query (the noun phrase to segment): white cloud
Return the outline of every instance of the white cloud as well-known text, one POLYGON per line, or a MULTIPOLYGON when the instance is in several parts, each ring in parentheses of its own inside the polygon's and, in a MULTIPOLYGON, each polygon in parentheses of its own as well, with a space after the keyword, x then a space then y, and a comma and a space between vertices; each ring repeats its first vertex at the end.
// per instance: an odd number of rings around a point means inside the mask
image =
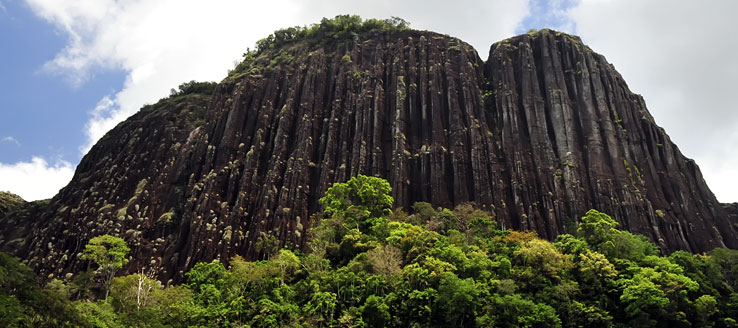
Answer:
POLYGON ((34 12, 54 25, 69 37, 68 45, 45 65, 46 70, 66 75, 74 85, 79 85, 89 80, 94 69, 123 69, 127 74, 123 89, 113 95, 104 96, 91 112, 85 133, 88 139, 79 149, 84 153, 108 130, 138 110, 144 103, 152 103, 167 95, 169 89, 189 80, 221 80, 248 47, 277 28, 293 25, 292 18, 299 7, 286 1, 273 1, 259 4, 243 1, 146 1, 140 0, 118 1, 27 0, 34 12))
POLYGON ((587 0, 580 2, 567 13, 576 26, 576 31, 592 49, 607 56, 635 92, 643 95, 651 112, 659 124, 665 128, 674 141, 686 155, 695 159, 716 196, 722 201, 738 201, 738 188, 734 187, 738 173, 738 134, 732 133, 738 129, 738 108, 733 97, 738 91, 738 62, 734 58, 738 48, 738 37, 733 32, 733 16, 738 10, 738 1, 679 1, 661 0, 655 1, 625 0, 621 1, 587 0))
POLYGON ((300 24, 308 24, 317 22, 323 17, 331 17, 341 14, 358 14, 365 18, 389 18, 394 15, 411 22, 411 28, 422 30, 429 30, 457 37, 474 46, 485 60, 491 44, 514 35, 515 30, 529 11, 529 0, 507 1, 502 0, 492 1, 468 0, 446 1, 448 0, 404 1, 381 0, 367 1, 352 1, 330 0, 328 1, 311 1, 305 7, 305 11, 301 13, 300 24))
POLYGON ((14 144, 19 147, 21 146, 20 142, 18 140, 11 136, 6 136, 2 138, 1 137, 0 142, 3 142, 10 143, 14 144))
POLYGON ((12 164, 0 163, 0 190, 9 191, 19 195, 27 201, 39 200, 53 197, 56 193, 70 181, 74 173, 74 167, 71 163, 64 161, 58 161, 52 166, 44 159, 40 157, 33 157, 30 162, 19 162, 12 164))
POLYGON ((3 3, 0 0, 0 11, 5 12, 7 12, 7 10, 3 3))
POLYGON ((99 139, 119 122, 125 119, 129 115, 117 108, 115 103, 109 96, 105 96, 100 100, 96 106, 90 113, 92 117, 87 123, 85 127, 86 131, 87 140, 85 144, 80 146, 79 149, 81 154, 86 154, 94 144, 99 139))
MULTIPOLYGON (((544 27, 562 31, 573 30, 573 23, 568 16, 568 9, 575 4, 574 0, 532 0, 530 4, 530 10, 524 21, 525 27, 544 27)), ((518 32, 527 32, 527 30, 520 30, 519 28, 518 32)))

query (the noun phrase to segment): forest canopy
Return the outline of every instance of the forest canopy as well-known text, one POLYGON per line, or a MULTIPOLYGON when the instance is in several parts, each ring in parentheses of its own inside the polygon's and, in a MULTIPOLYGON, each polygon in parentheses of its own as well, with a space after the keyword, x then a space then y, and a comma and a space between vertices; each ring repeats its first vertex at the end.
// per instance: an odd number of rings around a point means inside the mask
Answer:
POLYGON ((256 327, 736 327, 738 314, 738 251, 718 248, 705 255, 679 251, 664 257, 647 238, 618 229, 618 223, 606 214, 591 209, 580 220, 575 234, 562 234, 553 242, 540 239, 531 231, 499 230, 493 215, 465 203, 453 209, 434 208, 428 203, 415 203, 410 214, 401 209, 390 210, 393 202, 388 182, 377 177, 357 176, 346 182, 334 184, 320 201, 324 210, 311 231, 311 241, 304 251, 276 247, 268 260, 250 262, 236 256, 228 262, 198 263, 189 271, 184 285, 163 287, 153 276, 144 272, 112 278, 108 300, 104 300, 105 287, 99 272, 80 272, 70 281, 54 280, 42 289, 35 286, 31 270, 3 253, 0 260, 0 325, 8 327, 34 325, 113 327, 128 326, 151 327, 184 326, 213 327, 239 326, 256 327))

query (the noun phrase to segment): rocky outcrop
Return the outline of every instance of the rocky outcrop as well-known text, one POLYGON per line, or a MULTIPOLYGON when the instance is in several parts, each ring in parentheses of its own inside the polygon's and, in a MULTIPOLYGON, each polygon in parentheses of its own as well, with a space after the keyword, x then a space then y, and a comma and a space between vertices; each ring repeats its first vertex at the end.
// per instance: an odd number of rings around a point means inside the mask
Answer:
POLYGON ((593 52, 576 37, 545 30, 535 34, 518 36, 493 45, 485 71, 490 84, 488 90, 494 94, 493 108, 500 131, 499 152, 505 159, 505 172, 509 186, 511 206, 509 211, 511 224, 516 228, 533 229, 550 238, 562 232, 568 218, 576 219, 590 207, 613 215, 628 231, 648 236, 665 250, 683 249, 698 252, 717 247, 738 247, 738 227, 730 221, 703 179, 699 169, 693 161, 684 157, 662 129, 656 125, 640 96, 632 93, 622 78, 604 57, 593 52))
POLYGON ((738 231, 738 203, 725 203, 721 204, 727 215, 728 221, 732 223, 734 228, 738 231))
POLYGON ((118 235, 125 238, 133 250, 130 272, 144 266, 158 268, 163 266, 160 250, 178 237, 177 211, 185 201, 188 178, 191 170, 184 160, 204 118, 211 95, 190 94, 163 99, 155 105, 147 106, 108 133, 92 148, 79 165, 70 184, 61 190, 52 200, 26 203, 17 210, 0 219, 0 243, 2 249, 22 258, 33 268, 49 278, 70 272, 77 272, 86 268, 78 258, 85 244, 94 236, 107 233, 118 235))
MULTIPOLYGON (((265 255, 256 245, 260 238, 276 238, 282 246, 304 248, 311 215, 319 210, 317 201, 331 184, 358 174, 382 176, 390 181, 397 206, 407 207, 419 200, 446 207, 470 201, 494 213, 503 228, 534 230, 547 239, 574 229, 577 221, 590 207, 612 214, 627 230, 647 235, 667 251, 682 249, 698 252, 717 247, 738 247, 738 229, 711 193, 694 162, 684 157, 647 111, 642 97, 632 93, 614 68, 575 37, 546 30, 505 40, 492 45, 487 63, 465 42, 433 32, 405 31, 367 33, 319 43, 296 40, 250 57, 220 83, 212 95, 193 94, 169 98, 146 108, 107 134, 82 161, 72 182, 56 196, 37 220, 12 220, 29 232, 10 249, 46 276, 57 276, 80 269, 79 249, 93 236, 109 232, 126 238, 133 251, 128 273, 145 266, 158 270, 161 278, 176 281, 197 262, 243 256, 254 260, 265 255)), ((9 238, 0 241, 9 250, 9 238)))
POLYGON ((20 196, 7 192, 0 192, 0 219, 1 219, 8 214, 16 210, 26 203, 20 196))

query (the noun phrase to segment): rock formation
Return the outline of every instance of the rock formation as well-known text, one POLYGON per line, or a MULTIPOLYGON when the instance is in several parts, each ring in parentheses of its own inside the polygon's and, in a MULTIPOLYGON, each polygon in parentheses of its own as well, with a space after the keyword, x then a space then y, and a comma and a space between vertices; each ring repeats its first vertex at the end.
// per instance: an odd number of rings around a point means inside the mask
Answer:
POLYGON ((83 158, 71 183, 49 202, 23 214, 19 209, 0 218, 0 245, 48 277, 64 275, 85 265, 78 257, 82 247, 93 236, 106 233, 124 236, 133 250, 127 273, 142 267, 157 269, 162 279, 177 281, 196 263, 240 255, 253 260, 263 255, 255 245, 259 239, 273 236, 284 246, 304 248, 312 214, 319 210, 317 201, 331 184, 358 174, 382 176, 392 184, 396 207, 407 207, 419 200, 448 208, 468 201, 494 213, 501 227, 535 231, 549 240, 574 229, 579 218, 591 207, 610 214, 628 230, 648 236, 666 251, 683 249, 699 253, 717 247, 738 248, 738 224, 718 203, 694 162, 684 157, 650 115, 641 96, 632 93, 615 69, 576 37, 548 30, 517 36, 492 45, 486 64, 472 47, 458 39, 430 32, 406 30, 389 32, 376 31, 322 42, 292 41, 250 56, 221 82, 212 94, 187 94, 170 97, 145 108, 112 130, 83 158))

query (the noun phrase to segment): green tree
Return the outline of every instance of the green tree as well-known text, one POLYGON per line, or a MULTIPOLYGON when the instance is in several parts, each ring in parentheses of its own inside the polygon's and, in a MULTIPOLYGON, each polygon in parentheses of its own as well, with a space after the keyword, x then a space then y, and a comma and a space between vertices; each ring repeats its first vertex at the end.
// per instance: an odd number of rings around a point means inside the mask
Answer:
POLYGON ((223 289, 227 283, 229 275, 222 263, 214 261, 209 263, 203 262, 197 263, 186 275, 188 279, 188 287, 192 289, 196 293, 201 293, 212 286, 219 290, 223 289))
POLYGON ((438 292, 438 300, 446 321, 449 326, 457 327, 472 326, 477 312, 477 305, 479 301, 480 290, 472 278, 461 279, 456 275, 450 272, 446 272, 441 275, 438 292))
POLYGON ((79 312, 86 320, 87 325, 94 327, 105 328, 115 328, 122 327, 124 326, 118 323, 118 317, 111 305, 108 303, 98 303, 85 300, 75 302, 75 310, 79 312))
POLYGON ((663 309, 670 303, 664 292, 652 281, 648 275, 642 274, 637 274, 631 279, 626 280, 619 282, 625 287, 619 300, 626 305, 625 312, 628 317, 631 318, 630 325, 636 327, 648 327, 656 325, 655 317, 661 316, 663 309))
POLYGON ((715 297, 708 295, 703 295, 696 299, 694 303, 697 313, 698 318, 698 322, 701 327, 711 327, 715 324, 710 318, 718 311, 717 304, 715 297))
POLYGON ((111 304, 113 308, 118 316, 120 322, 128 326, 135 326, 142 322, 146 322, 153 326, 157 323, 161 323, 166 317, 162 316, 158 302, 161 299, 155 296, 161 292, 162 287, 159 281, 153 279, 153 275, 147 275, 142 272, 138 273, 114 278, 111 286, 110 297, 112 300, 111 304))
POLYGON ((92 238, 85 247, 83 252, 82 259, 91 261, 98 265, 98 271, 102 278, 102 283, 105 293, 105 299, 107 300, 112 280, 116 272, 129 262, 126 256, 130 250, 123 239, 106 234, 92 238))
POLYGON ((516 264, 513 268, 513 273, 519 283, 533 289, 541 288, 559 282, 562 278, 573 266, 573 265, 566 255, 561 254, 550 242, 536 238, 522 244, 513 254, 516 264))
POLYGON ((346 225, 350 228, 358 228, 363 233, 371 232, 373 228, 381 224, 383 219, 386 223, 386 216, 391 215, 391 210, 394 199, 390 196, 391 188, 388 182, 381 178, 359 175, 344 183, 336 183, 328 189, 325 196, 320 199, 320 204, 325 208, 324 212, 326 216, 337 216, 343 218, 346 225))
POLYGON ((591 245, 596 246, 611 240, 612 234, 618 230, 614 228, 620 225, 608 215, 593 209, 590 209, 582 219, 577 230, 577 234, 585 240, 591 245))
POLYGON ((614 286, 618 273, 614 266, 608 260, 603 254, 595 251, 587 250, 579 255, 577 265, 579 277, 579 281, 582 282, 582 288, 591 298, 597 298, 607 291, 607 288, 614 286))
POLYGON ((490 302, 484 308, 485 313, 476 320, 478 326, 483 327, 524 327, 528 328, 537 327, 561 327, 562 323, 555 310, 549 305, 535 302, 524 298, 519 294, 499 296, 495 294, 490 298, 490 302))
POLYGON ((277 253, 279 249, 279 240, 274 236, 272 234, 261 232, 254 245, 256 250, 259 254, 263 254, 262 258, 267 260, 277 253))
POLYGON ((362 316, 365 322, 371 327, 385 327, 389 321, 391 317, 389 311, 389 307, 386 303, 384 298, 376 295, 370 295, 366 300, 365 304, 361 308, 362 312, 362 316))
POLYGON ((193 298, 195 302, 188 310, 190 313, 191 322, 197 325, 209 326, 225 326, 229 319, 229 311, 238 304, 228 304, 233 300, 229 298, 231 275, 220 262, 214 261, 209 263, 203 262, 197 263, 190 271, 186 273, 187 279, 187 287, 194 291, 193 298))
POLYGON ((5 253, 0 252, 0 327, 31 327, 35 326, 46 327, 83 327, 88 326, 79 313, 65 297, 56 290, 48 288, 42 289, 36 284, 36 276, 32 270, 15 258, 5 253))
POLYGON ((191 81, 182 83, 178 86, 178 90, 170 89, 170 96, 177 96, 196 93, 210 95, 214 92, 218 84, 215 82, 198 82, 193 80, 191 81))

